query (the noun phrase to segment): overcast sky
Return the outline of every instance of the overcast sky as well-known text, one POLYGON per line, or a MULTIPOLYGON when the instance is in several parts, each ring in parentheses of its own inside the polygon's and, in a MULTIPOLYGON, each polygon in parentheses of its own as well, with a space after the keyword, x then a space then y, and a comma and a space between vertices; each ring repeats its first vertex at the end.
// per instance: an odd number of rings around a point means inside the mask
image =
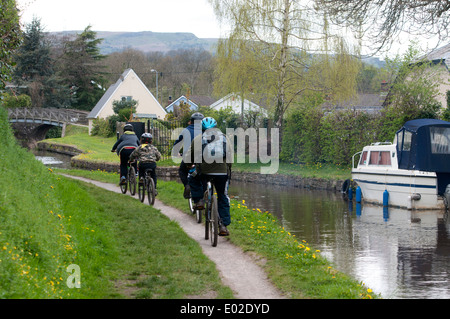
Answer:
POLYGON ((34 16, 41 19, 41 23, 45 31, 57 31, 84 30, 88 25, 92 25, 92 31, 142 31, 165 32, 188 32, 193 33, 200 38, 219 38, 222 33, 211 6, 206 0, 78 0, 74 1, 62 0, 16 0, 22 16, 21 20, 23 24, 30 23, 34 16))

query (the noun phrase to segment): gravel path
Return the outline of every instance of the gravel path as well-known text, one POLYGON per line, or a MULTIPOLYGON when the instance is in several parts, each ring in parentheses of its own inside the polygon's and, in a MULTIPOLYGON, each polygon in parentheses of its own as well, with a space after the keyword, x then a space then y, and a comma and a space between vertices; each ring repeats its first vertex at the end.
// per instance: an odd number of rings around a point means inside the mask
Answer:
MULTIPOLYGON (((284 299, 284 297, 271 283, 262 269, 249 255, 244 253, 240 248, 232 244, 224 237, 219 237, 219 241, 217 247, 212 247, 209 240, 204 240, 204 224, 198 224, 194 218, 172 207, 166 205, 156 199, 154 207, 172 220, 176 221, 189 236, 200 244, 204 254, 214 262, 220 273, 223 283, 232 289, 236 298, 241 299, 284 299)), ((113 184, 100 182, 84 178, 62 174, 67 177, 90 183, 110 191, 121 193, 119 187, 113 184)))

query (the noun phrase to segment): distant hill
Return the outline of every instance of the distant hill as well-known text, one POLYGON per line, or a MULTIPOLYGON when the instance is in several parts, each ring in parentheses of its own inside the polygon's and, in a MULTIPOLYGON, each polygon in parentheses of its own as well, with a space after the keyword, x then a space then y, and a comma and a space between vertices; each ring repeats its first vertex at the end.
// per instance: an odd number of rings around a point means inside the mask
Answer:
MULTIPOLYGON (((187 49, 200 47, 214 54, 217 43, 219 39, 215 38, 199 38, 192 33, 185 33, 181 32, 173 33, 166 33, 146 31, 140 32, 122 32, 100 31, 96 31, 98 38, 104 39, 99 46, 101 53, 106 55, 115 52, 121 51, 127 48, 131 48, 145 52, 166 52, 179 49, 187 49)), ((375 57, 363 58, 363 62, 379 67, 383 67, 385 62, 375 57)), ((67 34, 78 34, 83 31, 66 31, 62 32, 51 32, 50 34, 58 36, 63 36, 67 34)))
MULTIPOLYGON (((172 50, 183 49, 187 49, 199 47, 211 52, 213 52, 218 39, 200 38, 191 33, 163 33, 147 31, 139 32, 120 32, 96 31, 98 38, 102 38, 104 39, 99 46, 102 54, 108 54, 122 50, 127 48, 131 48, 145 52, 154 52, 152 51, 166 52, 172 50)), ((51 35, 62 36, 66 34, 80 33, 83 31, 65 31, 63 32, 52 32, 51 35)))

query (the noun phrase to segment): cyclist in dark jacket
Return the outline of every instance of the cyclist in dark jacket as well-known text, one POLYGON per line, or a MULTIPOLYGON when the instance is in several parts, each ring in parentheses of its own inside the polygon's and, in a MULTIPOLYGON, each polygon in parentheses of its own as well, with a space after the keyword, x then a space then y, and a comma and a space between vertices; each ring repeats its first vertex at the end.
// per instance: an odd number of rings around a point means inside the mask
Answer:
MULTIPOLYGON (((124 127, 124 133, 116 142, 113 146, 111 152, 116 152, 120 157, 120 171, 121 181, 120 179, 121 184, 125 183, 128 170, 127 166, 128 164, 130 154, 140 145, 139 139, 134 132, 133 126, 130 124, 126 124, 124 127)), ((136 162, 134 163, 135 172, 137 170, 136 162)))
POLYGON ((186 159, 186 165, 192 172, 189 178, 192 198, 195 204, 195 209, 203 209, 204 205, 203 196, 208 179, 213 177, 218 201, 218 212, 220 217, 219 226, 219 236, 228 236, 229 234, 227 227, 231 222, 230 211, 230 201, 228 195, 228 191, 229 177, 231 173, 231 144, 227 137, 218 129, 216 120, 210 117, 207 117, 202 120, 202 135, 196 136, 189 149, 190 159, 186 159), (212 161, 207 158, 209 152, 203 152, 203 146, 208 149, 208 145, 214 145, 216 140, 218 148, 213 148, 218 151, 222 150, 221 154, 222 158, 212 161), (202 145, 202 149, 195 151, 195 144, 202 145), (201 160, 200 162, 196 162, 198 154, 201 160))
MULTIPOLYGON (((186 153, 188 150, 194 137, 202 132, 201 127, 201 122, 204 117, 204 115, 198 112, 192 114, 190 119, 189 126, 183 130, 174 144, 174 148, 178 143, 183 143, 183 151, 186 153), (197 124, 198 127, 195 126, 195 121, 198 121, 197 124)), ((179 176, 185 188, 183 195, 186 199, 190 197, 190 186, 188 182, 188 176, 189 170, 185 164, 183 160, 179 167, 179 176)))

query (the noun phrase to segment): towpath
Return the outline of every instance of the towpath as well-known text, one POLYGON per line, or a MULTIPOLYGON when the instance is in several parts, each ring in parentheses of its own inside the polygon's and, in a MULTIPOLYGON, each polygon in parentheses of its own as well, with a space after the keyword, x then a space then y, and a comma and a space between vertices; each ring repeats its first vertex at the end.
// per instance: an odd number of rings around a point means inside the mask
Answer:
MULTIPOLYGON (((244 253, 240 248, 230 243, 230 241, 223 237, 219 237, 219 242, 217 247, 212 247, 209 240, 204 240, 204 226, 196 222, 194 218, 172 207, 166 205, 156 199, 154 206, 158 210, 172 220, 176 221, 185 232, 200 245, 204 254, 215 263, 224 284, 232 289, 236 298, 241 299, 282 299, 286 298, 272 284, 263 270, 249 255, 244 253)), ((101 182, 79 177, 62 174, 60 175, 90 183, 107 190, 118 193, 121 193, 119 188, 113 184, 101 182)))

